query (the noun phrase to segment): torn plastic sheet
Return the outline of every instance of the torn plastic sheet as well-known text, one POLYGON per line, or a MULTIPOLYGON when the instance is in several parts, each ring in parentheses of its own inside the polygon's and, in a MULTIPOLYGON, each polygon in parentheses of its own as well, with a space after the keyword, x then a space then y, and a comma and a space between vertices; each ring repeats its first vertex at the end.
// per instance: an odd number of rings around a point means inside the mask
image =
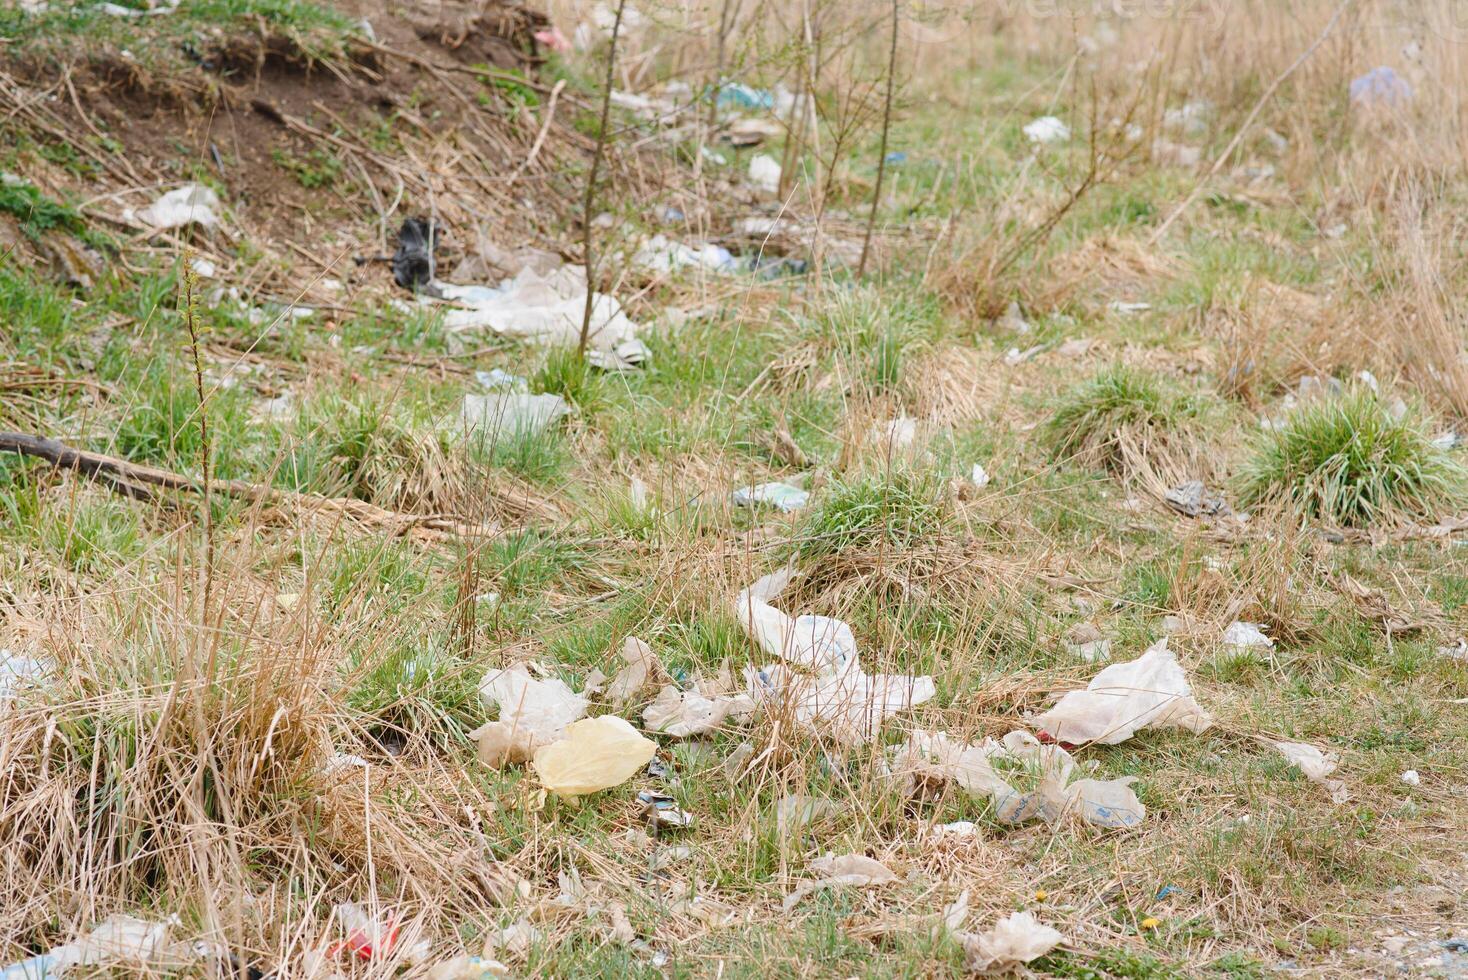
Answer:
POLYGON ((1311 781, 1323 787, 1328 791, 1333 802, 1338 804, 1346 801, 1349 795, 1343 780, 1326 778, 1337 769, 1338 761, 1336 754, 1306 743, 1270 740, 1266 739, 1266 743, 1272 746, 1311 781))
POLYGON ((567 726, 562 738, 535 751, 531 765, 547 790, 566 797, 580 797, 619 785, 640 772, 656 752, 656 743, 638 733, 627 721, 614 715, 603 715, 574 722, 567 726))
POLYGON ((839 856, 827 855, 811 862, 809 867, 821 877, 801 882, 782 902, 782 908, 788 912, 807 896, 824 888, 846 886, 864 886, 886 884, 896 880, 896 875, 880 861, 856 854, 839 856))
POLYGON ((587 699, 556 678, 541 680, 530 677, 524 665, 518 664, 508 669, 491 671, 479 685, 480 696, 488 709, 499 709, 499 719, 482 726, 471 735, 478 740, 480 760, 491 766, 530 761, 537 749, 561 738, 570 724, 584 716, 588 706, 587 699))
POLYGON ((1053 707, 1033 720, 1043 734, 1067 746, 1090 743, 1119 744, 1146 727, 1178 727, 1200 734, 1212 724, 1211 716, 1194 700, 1187 678, 1163 637, 1136 660, 1109 666, 1096 675, 1085 690, 1069 692, 1053 707))
POLYGON ((942 732, 932 733, 919 730, 910 734, 907 744, 889 749, 889 770, 895 778, 914 781, 952 782, 974 796, 989 796, 999 820, 1015 824, 1039 818, 1052 825, 1071 815, 1090 825, 1111 829, 1127 829, 1139 825, 1145 817, 1145 808, 1130 786, 1136 777, 1123 777, 1115 780, 1073 779, 1077 769, 1073 758, 1060 746, 1044 745, 1026 732, 1010 732, 1001 742, 989 738, 976 745, 963 743, 942 732), (1033 789, 1021 792, 1014 784, 1022 780, 1033 789))
POLYGON ((762 504, 770 505, 783 512, 793 512, 805 508, 809 502, 809 493, 795 486, 781 482, 770 482, 736 489, 732 495, 732 502, 739 506, 751 507, 762 504))
POLYGON ((742 719, 754 712, 755 704, 748 694, 704 696, 696 683, 692 689, 684 691, 671 684, 665 686, 654 701, 643 710, 643 719, 650 730, 682 738, 718 730, 730 719, 742 719))
POLYGON ((39 955, 0 968, 0 980, 53 980, 71 973, 74 967, 109 966, 130 966, 137 970, 150 972, 181 968, 207 952, 208 946, 169 941, 169 930, 179 923, 176 917, 154 922, 119 914, 105 919, 84 935, 39 955))
POLYGON ((694 247, 670 239, 659 233, 646 242, 634 255, 632 263, 650 272, 667 274, 682 269, 702 269, 715 272, 731 272, 737 270, 738 262, 728 250, 713 244, 694 247))
POLYGON ((465 394, 461 412, 461 419, 465 430, 491 441, 537 435, 571 412, 570 407, 561 396, 553 394, 530 394, 522 392, 496 392, 483 395, 465 394))
MULTIPOLYGON (((551 344, 571 344, 578 343, 588 294, 583 269, 567 264, 543 275, 528 266, 496 287, 436 284, 439 297, 465 307, 446 312, 442 325, 451 336, 487 330, 504 336, 551 344)), ((593 351, 609 351, 636 337, 637 325, 627 317, 618 301, 608 294, 593 293, 588 342, 593 351)))
POLYGON ((988 931, 977 934, 961 934, 959 938, 967 955, 966 965, 970 970, 980 972, 995 972, 1011 970, 1047 954, 1062 942, 1064 938, 1060 932, 1037 921, 1032 913, 1022 910, 1000 920, 988 931))
POLYGON ((607 700, 616 708, 620 708, 632 699, 657 676, 665 676, 666 672, 656 654, 648 644, 636 637, 627 637, 623 644, 621 654, 624 665, 613 677, 607 689, 607 700))

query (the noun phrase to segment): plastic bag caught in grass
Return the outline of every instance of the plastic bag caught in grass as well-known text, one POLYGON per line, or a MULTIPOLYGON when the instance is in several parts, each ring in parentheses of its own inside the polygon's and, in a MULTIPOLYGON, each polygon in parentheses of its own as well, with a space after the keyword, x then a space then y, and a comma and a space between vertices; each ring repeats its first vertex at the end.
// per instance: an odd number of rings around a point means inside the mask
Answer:
POLYGON ((967 955, 966 964, 969 970, 980 972, 997 972, 1011 970, 1047 954, 1062 942, 1064 937, 1057 930, 1039 923, 1029 911, 1014 913, 998 921, 993 928, 981 934, 965 934, 960 939, 967 955))
POLYGON ((508 976, 510 971, 508 966, 494 959, 477 956, 463 955, 433 966, 426 974, 426 980, 486 980, 486 978, 508 976))
POLYGON ((461 412, 463 427, 477 438, 492 442, 539 434, 571 412, 570 407, 561 396, 553 394, 531 394, 520 392, 498 392, 484 395, 465 394, 461 412))
POLYGON ((1343 781, 1327 778, 1337 767, 1338 761, 1335 753, 1326 752, 1311 744, 1285 741, 1265 740, 1311 781, 1327 789, 1333 802, 1338 804, 1346 801, 1349 795, 1343 781))
POLYGON ((628 637, 624 642, 621 652, 624 665, 614 676, 607 689, 607 699, 614 707, 619 709, 635 697, 656 676, 666 676, 666 670, 650 646, 636 637, 628 637))
POLYGON ((783 910, 789 911, 807 896, 819 890, 830 887, 879 885, 896 881, 896 875, 881 862, 855 853, 841 856, 829 855, 813 860, 809 866, 821 877, 803 882, 782 901, 783 910))
MULTIPOLYGON (((442 322, 451 339, 485 329, 504 336, 549 344, 577 344, 586 304, 587 288, 583 270, 572 266, 563 266, 543 275, 528 267, 493 288, 441 285, 439 294, 468 308, 448 311, 442 322)), ((636 337, 637 325, 628 318, 616 298, 607 294, 593 293, 589 341, 592 351, 609 351, 636 337)))
POLYGON ((534 751, 532 766, 545 788, 561 796, 574 798, 617 786, 631 778, 644 767, 656 752, 656 744, 638 733, 628 722, 616 716, 605 715, 575 722, 566 728, 564 738, 534 751))
POLYGON ((805 508, 809 502, 809 493, 784 482, 770 482, 737 489, 732 494, 733 503, 739 506, 751 507, 762 504, 770 505, 783 512, 793 512, 805 508))
POLYGON ((650 730, 682 738, 714 731, 721 727, 730 719, 742 719, 754 711, 755 705, 749 695, 744 693, 728 696, 705 696, 696 684, 686 692, 671 684, 664 687, 654 701, 643 710, 643 718, 650 730))
POLYGON ((1146 727, 1178 727, 1200 734, 1212 724, 1211 716, 1194 700, 1187 678, 1163 637, 1136 660, 1107 667, 1094 677, 1085 690, 1069 692, 1052 708, 1033 719, 1042 734, 1064 745, 1119 744, 1146 727))
POLYGON ((561 738, 569 724, 585 716, 588 700, 559 679, 538 680, 530 677, 523 664, 511 668, 491 671, 480 684, 480 696, 488 709, 499 709, 499 719, 482 726, 471 735, 478 740, 480 761, 495 767, 529 761, 538 749, 561 738))
POLYGON ((1071 133, 1069 128, 1063 121, 1053 116, 1043 116, 1035 119, 1023 127, 1023 133, 1030 142, 1043 144, 1064 141, 1070 138, 1071 133))
POLYGON ((745 669, 746 682, 751 700, 774 710, 788 710, 801 725, 826 731, 839 743, 853 745, 870 740, 886 717, 929 700, 937 693, 931 676, 867 675, 860 667, 854 636, 846 623, 826 616, 808 615, 793 618, 768 604, 789 582, 793 571, 786 569, 759 579, 735 598, 735 616, 749 635, 768 653, 814 673, 798 674, 781 665, 745 669))
MULTIPOLYGON (((374 916, 356 903, 349 902, 334 906, 334 913, 347 937, 328 951, 331 956, 346 952, 363 961, 381 960, 393 956, 402 938, 402 922, 395 910, 385 909, 374 916)), ((427 940, 419 940, 404 953, 409 962, 419 962, 429 954, 430 946, 427 940)))
POLYGON ((141 971, 182 965, 198 957, 188 944, 169 944, 170 928, 178 923, 174 917, 161 922, 151 922, 125 915, 114 915, 95 926, 91 931, 69 943, 55 947, 48 952, 0 969, 0 980, 41 980, 45 978, 59 978, 71 972, 74 967, 127 965, 141 971))
POLYGON ((1228 626, 1222 636, 1223 646, 1239 649, 1273 649, 1274 641, 1264 633, 1260 624, 1235 621, 1228 626))

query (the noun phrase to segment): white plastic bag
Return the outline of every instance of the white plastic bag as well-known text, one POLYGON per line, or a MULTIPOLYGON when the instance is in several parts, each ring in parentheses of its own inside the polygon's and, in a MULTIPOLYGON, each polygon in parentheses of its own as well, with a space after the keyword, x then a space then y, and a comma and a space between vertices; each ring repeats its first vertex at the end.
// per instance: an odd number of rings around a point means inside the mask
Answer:
POLYGON ((536 750, 531 764, 544 787, 559 795, 572 798, 597 792, 626 782, 646 765, 656 752, 656 744, 640 734, 623 719, 610 714, 574 722, 567 727, 563 738, 536 750))
POLYGON ((164 194, 151 204, 141 209, 124 209, 124 219, 157 230, 167 230, 180 228, 192 223, 211 229, 218 227, 219 219, 216 211, 220 206, 219 197, 212 189, 202 184, 190 183, 164 194))
POLYGON ((1020 911, 998 921, 992 929, 980 934, 963 936, 962 940, 967 956, 967 965, 970 970, 981 972, 995 972, 1008 970, 1031 962, 1048 953, 1061 943, 1064 937, 1057 930, 1039 923, 1029 911, 1020 911))
POLYGON ((488 765, 499 766, 509 763, 528 761, 539 747, 550 744, 563 736, 568 725, 586 715, 588 700, 559 679, 540 680, 530 677, 523 663, 507 669, 490 671, 480 685, 480 695, 487 708, 500 710, 498 720, 482 726, 472 734, 479 742, 479 758, 488 765))
POLYGON ((1213 721, 1193 697, 1186 676, 1163 637, 1136 660, 1107 667, 1095 676, 1085 690, 1069 692, 1052 708, 1036 717, 1033 724, 1058 742, 1072 746, 1090 743, 1120 744, 1145 727, 1179 727, 1198 733, 1207 729, 1213 721))

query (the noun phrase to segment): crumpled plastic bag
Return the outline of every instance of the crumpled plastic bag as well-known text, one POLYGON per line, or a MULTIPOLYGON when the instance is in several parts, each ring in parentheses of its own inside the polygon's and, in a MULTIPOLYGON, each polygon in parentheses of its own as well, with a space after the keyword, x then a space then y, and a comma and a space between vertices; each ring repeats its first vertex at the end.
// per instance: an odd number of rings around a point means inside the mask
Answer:
POLYGON ((570 724, 585 715, 589 703, 584 696, 576 693, 564 682, 555 678, 540 680, 530 677, 524 665, 518 664, 503 670, 492 670, 480 684, 480 695, 487 708, 499 710, 499 719, 482 726, 471 734, 479 741, 479 760, 494 767, 529 761, 538 749, 561 738, 570 724))
POLYGON ((771 710, 786 711, 801 725, 826 732, 840 744, 856 745, 873 738, 884 718, 930 700, 937 692, 932 676, 866 674, 861 668, 852 631, 846 623, 826 616, 806 615, 792 618, 767 603, 779 593, 794 574, 789 568, 758 579, 735 598, 735 616, 746 631, 766 652, 813 673, 799 673, 781 664, 746 668, 745 677, 750 700, 771 710))
POLYGON ((967 955, 966 964, 969 970, 980 972, 996 972, 1005 971, 1033 961, 1048 953, 1061 943, 1064 937, 1057 930, 1039 923, 1029 911, 1020 911, 998 921, 993 928, 981 934, 962 934, 960 938, 967 955))
POLYGON ((803 882, 782 901, 782 907, 787 912, 809 895, 824 888, 846 886, 862 886, 886 884, 897 880, 896 875, 882 863, 874 859, 855 854, 838 856, 828 855, 812 860, 809 867, 821 877, 803 882))
MULTIPOLYGON (((493 288, 440 285, 440 296, 468 307, 447 312, 442 323, 450 335, 487 329, 500 335, 550 344, 576 344, 579 339, 588 288, 582 268, 566 265, 542 275, 529 266, 493 288)), ((592 351, 608 351, 636 337, 637 325, 627 317, 619 302, 611 295, 594 293, 588 342, 592 351)))
POLYGON ((7 980, 41 980, 45 978, 60 978, 72 972, 73 967, 112 966, 129 966, 140 972, 169 972, 182 967, 210 951, 206 945, 169 941, 169 931, 179 922, 176 917, 154 922, 116 913, 102 921, 84 935, 25 960, 0 968, 0 978, 7 980))
POLYGON ((739 488, 733 491, 731 498, 736 506, 752 507, 763 504, 770 505, 783 512, 794 512, 805 508, 809 502, 809 492, 784 482, 770 482, 739 488))
POLYGON ((612 679, 607 689, 607 699, 615 708, 620 708, 635 697, 656 676, 665 676, 666 672, 656 654, 648 644, 636 637, 627 637, 620 653, 625 664, 612 679))
POLYGON ((1326 778, 1337 769, 1338 756, 1307 743, 1271 740, 1265 739, 1266 743, 1272 746, 1311 781, 1326 788, 1333 802, 1340 804, 1350 798, 1343 780, 1326 778))
POLYGON ((1071 132, 1069 127, 1062 121, 1054 116, 1043 116, 1033 120, 1022 128, 1022 132, 1031 143, 1048 143, 1065 141, 1070 138, 1071 132))
POLYGON ((535 751, 531 765, 544 787, 557 795, 574 798, 617 786, 631 778, 647 764, 656 752, 656 743, 638 733, 627 721, 612 714, 575 721, 566 727, 564 737, 535 751))
POLYGON ((1212 725, 1211 716, 1194 700, 1187 678, 1163 637, 1136 660, 1109 666, 1096 675, 1085 690, 1069 692, 1052 708, 1036 717, 1033 723, 1045 734, 1066 746, 1091 743, 1120 744, 1145 727, 1177 727, 1200 733, 1212 725))
POLYGON ((219 197, 214 190, 202 184, 190 183, 162 195, 150 205, 140 209, 124 209, 123 218, 130 223, 141 224, 156 231, 180 228, 192 223, 211 229, 219 226, 219 218, 216 212, 220 205, 219 197))
POLYGON ((1226 647, 1242 649, 1273 649, 1274 641, 1263 632, 1260 624, 1236 621, 1226 628, 1222 636, 1222 644, 1226 647))
POLYGON ((782 168, 779 162, 773 157, 767 154, 757 154, 750 159, 748 171, 751 182, 758 188, 766 193, 773 194, 778 192, 782 176, 782 168))
POLYGON ((908 780, 909 792, 916 780, 940 783, 951 781, 974 796, 989 796, 999 820, 1017 824, 1038 818, 1052 825, 1069 816, 1094 826, 1110 829, 1128 829, 1139 825, 1145 817, 1145 807, 1131 788, 1136 776, 1107 780, 1088 778, 1072 780, 1076 770, 1074 759, 1059 745, 1043 745, 1033 735, 1018 731, 1007 734, 1002 741, 986 739, 977 746, 961 742, 942 732, 914 731, 906 744, 889 749, 888 770, 895 778, 908 780), (1014 784, 1021 779, 1034 788, 1022 792, 1014 784))
POLYGON ((697 268, 719 272, 733 271, 737 266, 737 261, 728 250, 713 244, 695 247, 672 240, 658 233, 645 243, 634 255, 632 263, 650 272, 666 274, 684 268, 697 268))
POLYGON ((707 733, 723 726, 728 719, 746 717, 755 710, 755 702, 745 693, 729 696, 705 696, 696 685, 686 692, 671 684, 665 686, 654 701, 643 710, 643 718, 649 729, 680 738, 707 733))

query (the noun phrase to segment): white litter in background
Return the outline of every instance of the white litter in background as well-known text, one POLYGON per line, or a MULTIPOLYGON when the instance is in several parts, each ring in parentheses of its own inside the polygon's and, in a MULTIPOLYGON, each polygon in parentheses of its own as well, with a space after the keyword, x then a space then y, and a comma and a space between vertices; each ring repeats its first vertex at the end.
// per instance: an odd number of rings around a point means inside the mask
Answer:
POLYGON ((10 700, 23 688, 41 683, 53 672, 55 666, 50 662, 17 654, 0 647, 0 703, 10 700))
POLYGON ((729 718, 745 718, 754 711, 756 706, 748 694, 705 696, 696 684, 689 690, 684 691, 669 683, 664 687, 654 701, 644 709, 642 714, 648 729, 680 738, 707 733, 719 729, 729 718))
POLYGON ((1135 661, 1111 665, 1095 676, 1085 690, 1068 692, 1055 706, 1033 719, 1033 724, 1059 742, 1077 745, 1088 743, 1119 744, 1146 727, 1179 727, 1198 733, 1207 729, 1213 721, 1194 699, 1185 674, 1163 637, 1135 661))
POLYGON ((990 475, 980 463, 974 463, 971 470, 970 481, 974 487, 982 489, 988 485, 991 479, 990 475))
POLYGON ((765 154, 757 154, 750 159, 749 168, 749 178, 758 188, 767 193, 774 194, 778 192, 782 174, 781 165, 772 156, 765 154))
POLYGON ((466 431, 492 442, 539 434, 570 412, 570 407, 561 396, 552 394, 530 394, 522 392, 497 392, 483 395, 465 394, 461 414, 461 420, 466 431))
POLYGON ((805 508, 809 502, 809 492, 782 482, 771 482, 736 489, 732 495, 733 503, 739 506, 750 507, 761 505, 770 505, 783 512, 794 512, 805 508))
POLYGON ((967 955, 966 965, 971 971, 984 972, 1008 971, 1046 955, 1062 942, 1064 938, 1060 932, 1037 921, 1031 912, 1022 911, 1013 913, 997 922, 994 927, 984 933, 963 935, 961 941, 967 955))
POLYGON ((530 677, 523 663, 506 669, 490 671, 479 685, 480 697, 488 709, 499 709, 499 719, 482 726, 472 734, 479 742, 481 760, 491 765, 527 761, 538 748, 562 738, 568 725, 584 716, 588 707, 588 700, 559 679, 540 680, 530 677))
POLYGON ((1326 778, 1337 769, 1337 755, 1306 743, 1284 741, 1264 740, 1279 752, 1311 781, 1325 787, 1330 794, 1332 801, 1338 804, 1346 801, 1348 794, 1343 781, 1326 778))
POLYGON ((123 213, 124 220, 155 230, 171 230, 195 223, 211 230, 219 225, 219 217, 216 211, 220 206, 219 197, 210 187, 195 183, 190 183, 162 195, 149 206, 139 209, 125 209, 123 213))
MULTIPOLYGON (((527 266, 495 287, 435 284, 439 296, 465 307, 447 312, 442 323, 452 336, 486 329, 504 336, 551 344, 578 344, 588 292, 583 268, 565 264, 544 275, 527 266)), ((587 341, 594 351, 609 351, 636 337, 638 326, 626 316, 619 302, 610 294, 594 293, 587 341)))
POLYGON ((1241 649, 1272 649, 1275 642, 1262 631, 1262 624, 1235 621, 1227 627, 1222 636, 1223 646, 1241 649))
POLYGON ((1415 770, 1409 769, 1400 774, 1400 781, 1405 784, 1411 786, 1419 786, 1421 782, 1420 774, 1415 770))
POLYGON ((711 244, 695 247, 671 240, 659 233, 646 242, 634 255, 633 262, 639 267, 652 272, 665 274, 688 267, 718 272, 733 271, 737 266, 737 260, 727 249, 711 244))
POLYGON ((1023 126, 1023 134, 1033 143, 1045 144, 1064 141, 1070 138, 1071 132, 1068 126, 1055 116, 1042 116, 1023 126))
POLYGON ((788 911, 813 892, 829 887, 881 885, 896 881, 896 875, 881 862, 861 855, 850 854, 837 857, 829 855, 813 860, 809 865, 820 877, 802 882, 782 902, 783 910, 788 911))

